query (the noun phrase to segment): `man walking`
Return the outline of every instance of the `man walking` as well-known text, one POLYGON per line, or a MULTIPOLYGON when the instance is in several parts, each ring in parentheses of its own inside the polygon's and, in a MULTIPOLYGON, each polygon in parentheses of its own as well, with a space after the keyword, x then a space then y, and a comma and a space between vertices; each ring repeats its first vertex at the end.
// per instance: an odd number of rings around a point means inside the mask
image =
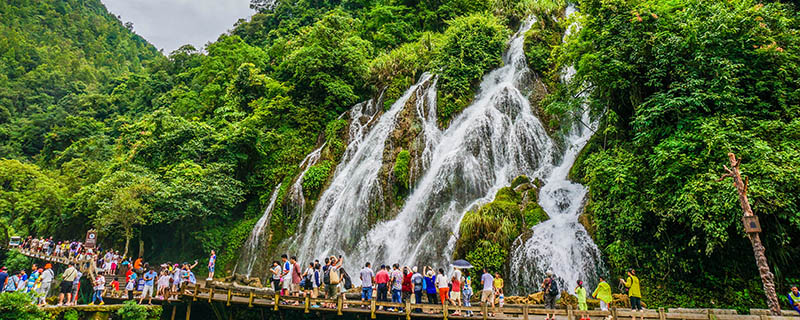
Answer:
POLYGON ((67 295, 67 305, 69 305, 72 300, 72 288, 73 282, 77 276, 77 271, 74 267, 73 263, 69 261, 67 268, 62 275, 62 281, 60 285, 60 289, 59 300, 58 306, 62 306, 64 301, 64 296, 67 295))
MULTIPOLYGON (((493 311, 495 306, 494 301, 495 300, 493 284, 495 278, 488 272, 486 268, 483 268, 483 274, 481 277, 481 284, 483 289, 481 293, 481 304, 490 304, 493 311)), ((492 317, 494 314, 489 312, 488 316, 492 317)))
POLYGON ((371 266, 370 262, 367 262, 362 270, 361 270, 359 275, 361 282, 362 291, 361 296, 362 302, 370 301, 372 299, 373 287, 373 283, 375 279, 375 275, 373 271, 370 267, 371 266))

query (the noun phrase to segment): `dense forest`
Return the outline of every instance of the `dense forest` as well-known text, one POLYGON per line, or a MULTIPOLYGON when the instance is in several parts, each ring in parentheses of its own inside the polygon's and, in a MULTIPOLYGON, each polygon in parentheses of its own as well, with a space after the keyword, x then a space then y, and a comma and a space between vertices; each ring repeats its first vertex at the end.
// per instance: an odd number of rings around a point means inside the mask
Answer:
MULTIPOLYGON (((765 305, 750 246, 741 224, 741 211, 731 181, 719 181, 729 151, 743 159, 742 170, 749 178, 751 204, 761 219, 767 253, 781 291, 800 280, 800 238, 800 33, 800 17, 794 3, 714 0, 580 0, 572 20, 562 19, 565 2, 554 0, 303 0, 251 1, 256 13, 202 49, 187 45, 165 56, 106 10, 99 0, 13 0, 0 3, 0 219, 7 235, 52 235, 59 239, 79 239, 90 227, 99 229, 103 245, 123 248, 153 261, 197 259, 211 249, 219 250, 219 269, 231 271, 243 243, 263 211, 273 189, 281 183, 285 188, 299 173, 298 165, 309 152, 327 141, 325 160, 310 169, 302 183, 311 198, 318 196, 342 152, 346 123, 337 118, 358 102, 381 95, 386 108, 427 70, 438 75, 438 119, 442 128, 470 102, 484 73, 499 65, 507 36, 530 14, 538 18, 524 42, 528 63, 547 85, 547 96, 536 106, 555 133, 565 115, 587 102, 602 123, 574 166, 570 177, 590 187, 584 222, 603 253, 612 276, 632 266, 641 271, 646 303, 656 305, 744 307, 765 305), (574 65, 577 82, 560 83, 559 74, 574 65), (561 41, 567 27, 576 21, 581 25, 561 41)), ((300 215, 277 209, 272 218, 278 239, 294 234, 300 215)))

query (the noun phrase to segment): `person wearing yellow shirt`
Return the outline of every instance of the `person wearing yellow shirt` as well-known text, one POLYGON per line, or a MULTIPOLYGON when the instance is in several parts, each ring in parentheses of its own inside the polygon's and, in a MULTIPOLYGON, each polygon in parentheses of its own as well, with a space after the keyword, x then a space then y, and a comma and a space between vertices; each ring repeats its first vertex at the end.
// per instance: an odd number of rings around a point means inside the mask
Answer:
POLYGON ((493 282, 493 286, 495 294, 495 296, 499 296, 504 293, 503 292, 504 282, 499 273, 495 273, 495 276, 493 282))
MULTIPOLYGON (((641 300, 641 294, 640 283, 639 279, 636 275, 635 270, 632 268, 627 271, 628 278, 625 280, 620 279, 620 281, 628 290, 628 294, 631 304, 632 310, 636 311, 637 310, 642 311, 641 300)), ((641 318, 643 320, 643 312, 641 318)), ((635 316, 631 319, 635 320, 635 316)))
POLYGON ((578 309, 581 316, 580 320, 590 320, 587 312, 588 308, 586 300, 586 290, 583 286, 583 281, 577 279, 577 286, 574 291, 577 298, 578 304, 578 309))
POLYGON ((612 293, 610 285, 608 284, 602 276, 600 276, 598 285, 594 292, 593 291, 592 297, 600 300, 600 307, 602 311, 609 311, 609 306, 612 301, 612 293))

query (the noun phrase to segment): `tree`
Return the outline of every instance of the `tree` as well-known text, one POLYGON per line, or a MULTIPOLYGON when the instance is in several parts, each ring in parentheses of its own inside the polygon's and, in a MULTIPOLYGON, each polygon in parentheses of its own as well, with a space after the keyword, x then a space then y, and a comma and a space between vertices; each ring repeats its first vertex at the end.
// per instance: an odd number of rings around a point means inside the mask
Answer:
POLYGON ((100 209, 97 214, 96 223, 99 227, 106 229, 115 226, 122 228, 125 238, 125 247, 123 256, 128 256, 129 248, 129 243, 134 234, 134 228, 142 225, 147 224, 151 208, 143 198, 151 195, 154 191, 149 185, 143 182, 139 182, 129 186, 116 190, 111 199, 101 204, 100 209))

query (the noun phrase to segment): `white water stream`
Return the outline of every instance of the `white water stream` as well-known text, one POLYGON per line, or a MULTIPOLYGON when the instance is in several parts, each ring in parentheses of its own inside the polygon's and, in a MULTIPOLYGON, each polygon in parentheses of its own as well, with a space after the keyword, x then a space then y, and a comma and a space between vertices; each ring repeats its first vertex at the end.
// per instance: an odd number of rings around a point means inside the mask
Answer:
POLYGON ((278 184, 271 194, 269 203, 264 212, 255 225, 253 230, 244 245, 242 258, 244 256, 245 262, 243 265, 241 259, 234 268, 234 273, 242 274, 250 276, 257 259, 259 256, 258 251, 263 248, 264 242, 262 238, 270 220, 272 209, 274 208, 281 184, 278 184))

